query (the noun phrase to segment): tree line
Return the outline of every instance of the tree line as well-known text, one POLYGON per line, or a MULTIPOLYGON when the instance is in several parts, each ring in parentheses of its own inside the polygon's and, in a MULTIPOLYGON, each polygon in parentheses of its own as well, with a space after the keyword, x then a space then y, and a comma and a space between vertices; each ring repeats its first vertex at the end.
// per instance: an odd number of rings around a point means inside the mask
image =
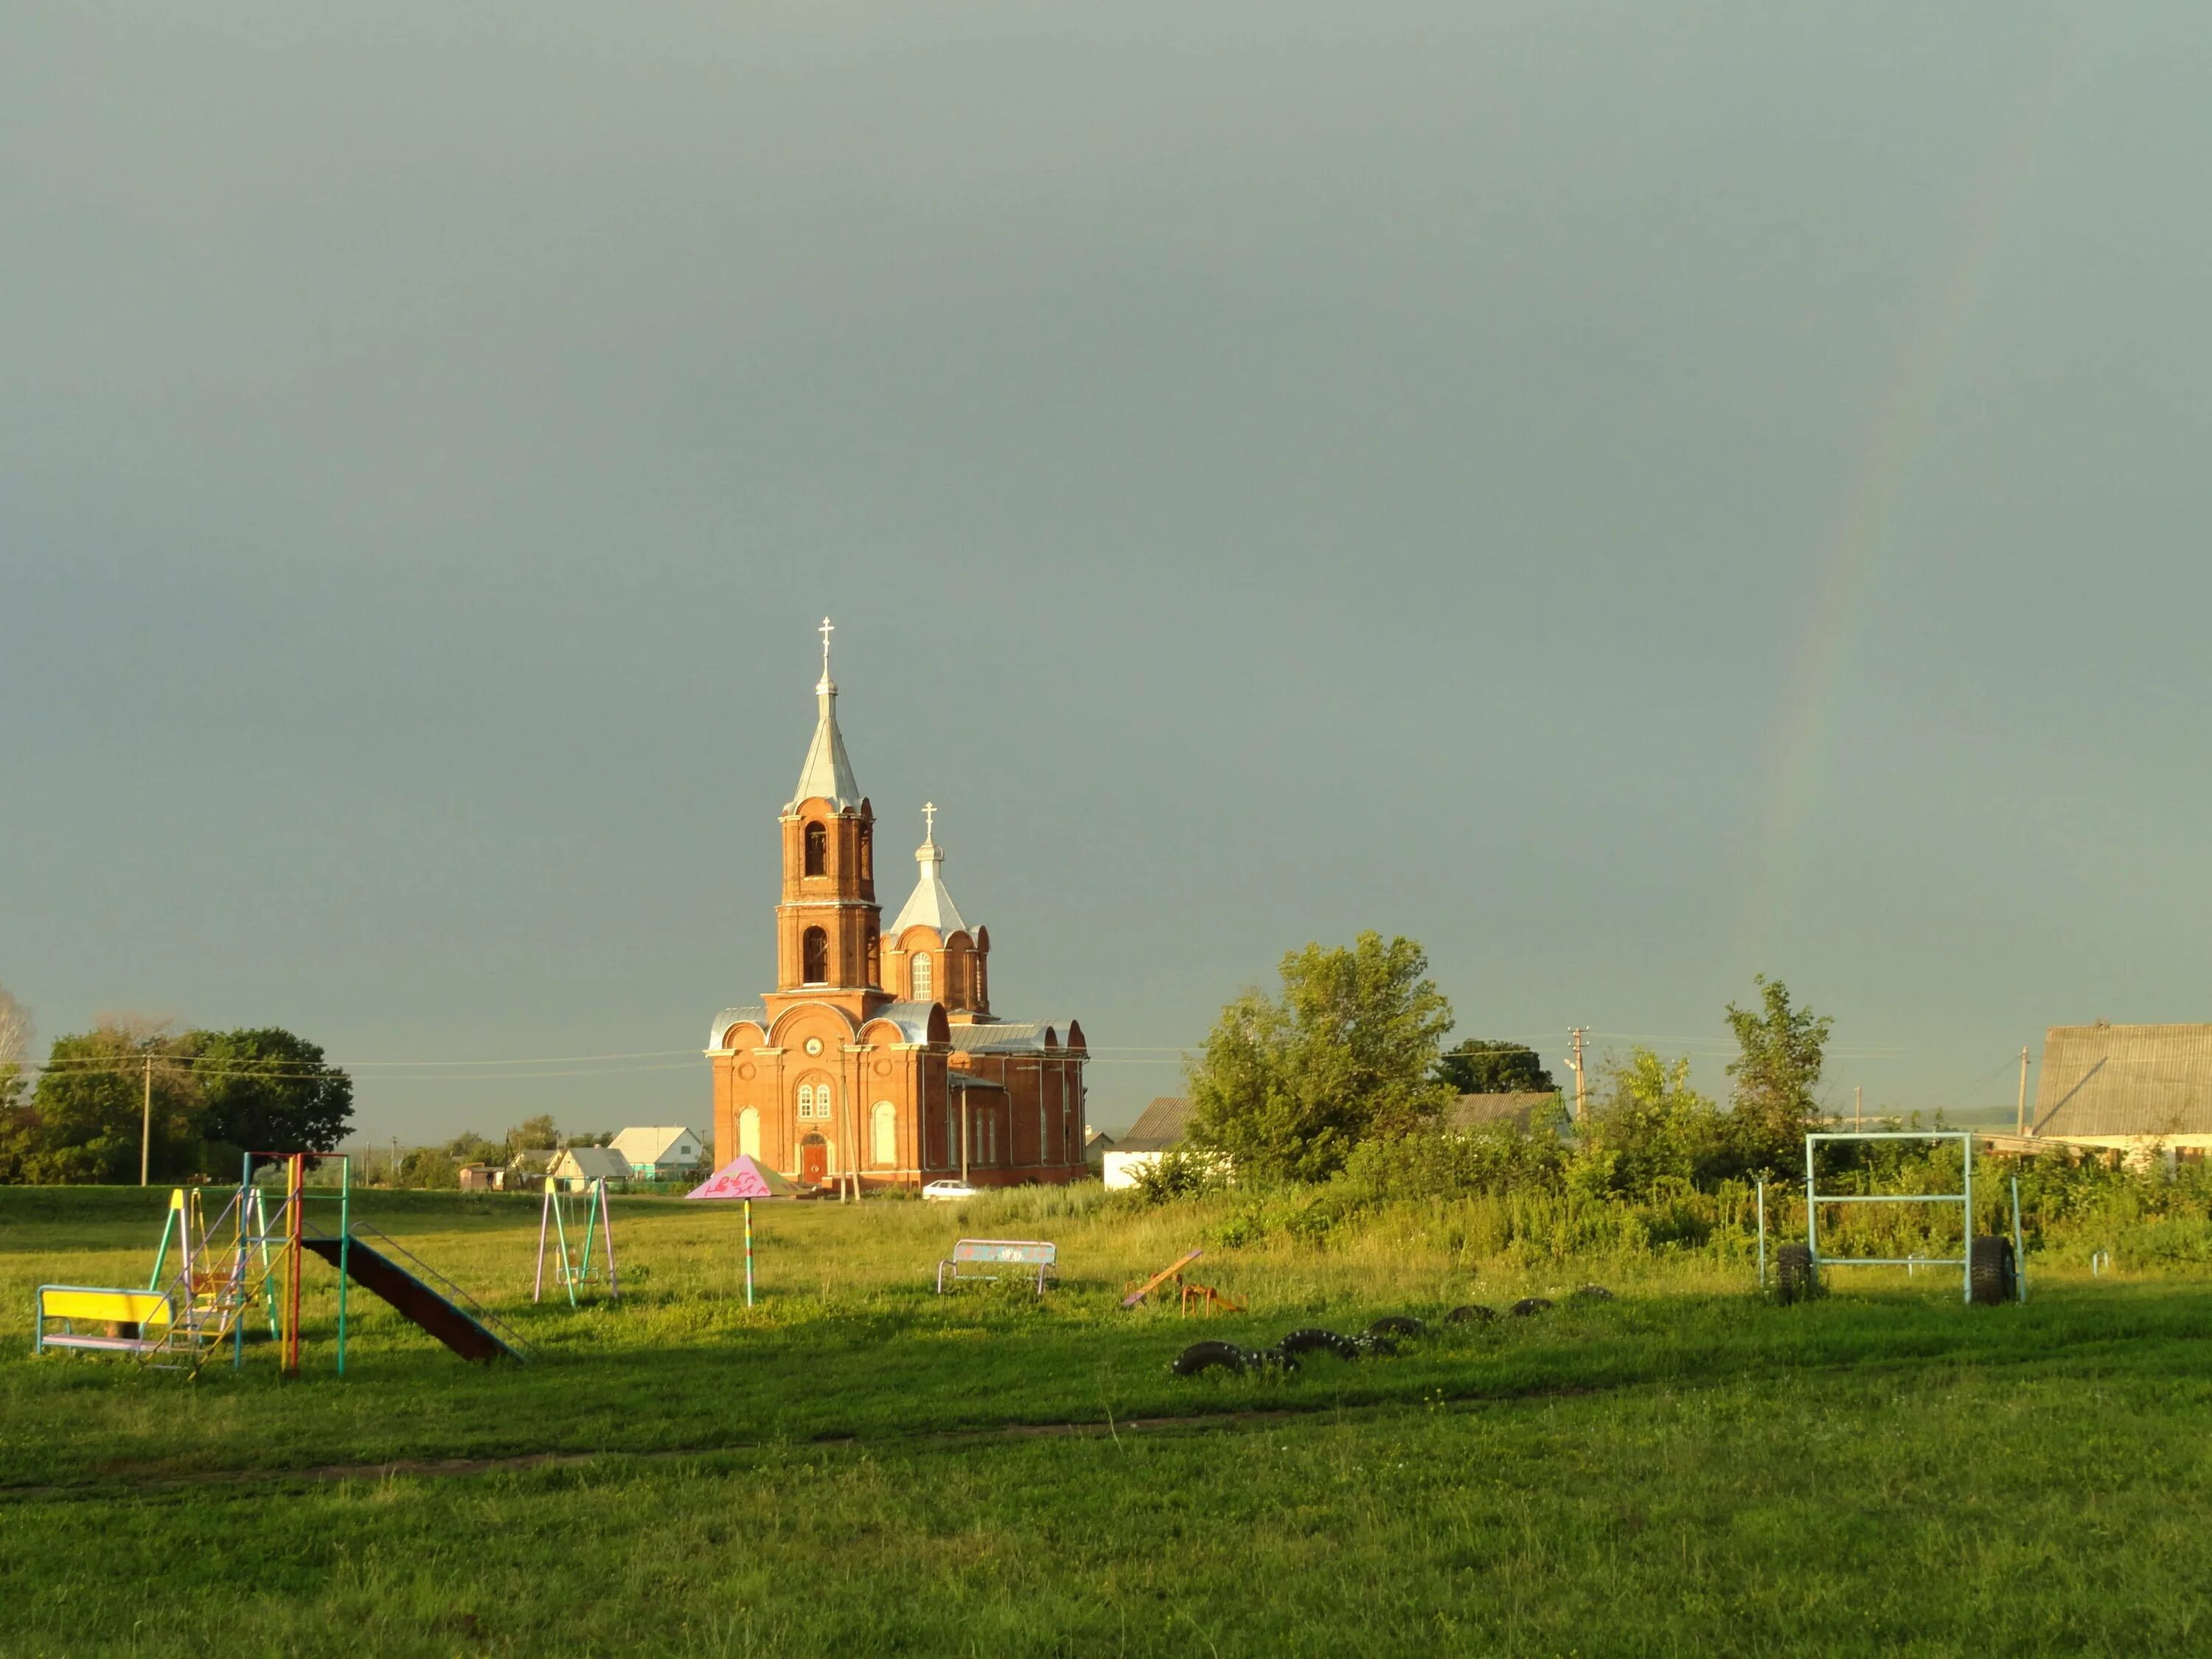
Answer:
MULTIPOLYGON (((1461 1094, 1554 1091, 1539 1056, 1522 1044, 1477 1039, 1444 1048, 1455 1017, 1417 942, 1366 932, 1348 948, 1310 944, 1281 959, 1279 992, 1249 991, 1226 1006, 1188 1071, 1193 1115, 1188 1155, 1163 1161, 1153 1184, 1188 1188, 1232 1170, 1240 1183, 1310 1184, 1331 1180, 1355 1160, 1438 1138, 1467 1141, 1449 1111, 1461 1094)), ((1795 1005, 1783 981, 1759 977, 1750 1006, 1729 1004, 1724 1014, 1738 1045, 1726 1108, 1689 1085, 1689 1062, 1638 1048, 1601 1069, 1583 1121, 1570 1125, 1563 1101, 1535 1116, 1527 1133, 1541 1145, 1517 1155, 1523 1163, 1571 1164, 1575 1184, 1586 1189, 1640 1196, 1670 1181, 1711 1189, 1721 1182, 1802 1167, 1803 1135, 1821 1116, 1816 1094, 1832 1021, 1795 1005)))
POLYGON ((14 1000, 0 991, 0 1183, 130 1183, 141 1178, 167 1182, 235 1176, 243 1151, 325 1152, 336 1150, 352 1122, 352 1081, 345 1070, 328 1064, 319 1046, 282 1028, 176 1030, 161 1023, 111 1017, 89 1031, 58 1037, 33 1081, 27 1062, 28 1024, 14 1000))

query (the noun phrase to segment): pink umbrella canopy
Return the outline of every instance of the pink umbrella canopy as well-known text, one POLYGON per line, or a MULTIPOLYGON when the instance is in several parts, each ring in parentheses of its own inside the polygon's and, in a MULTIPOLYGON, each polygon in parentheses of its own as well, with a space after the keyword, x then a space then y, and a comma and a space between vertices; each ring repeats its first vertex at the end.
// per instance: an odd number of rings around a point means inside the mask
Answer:
POLYGON ((729 1200, 764 1199, 793 1196, 791 1184, 772 1171, 763 1170, 750 1156, 740 1154, 684 1196, 690 1200, 729 1200))

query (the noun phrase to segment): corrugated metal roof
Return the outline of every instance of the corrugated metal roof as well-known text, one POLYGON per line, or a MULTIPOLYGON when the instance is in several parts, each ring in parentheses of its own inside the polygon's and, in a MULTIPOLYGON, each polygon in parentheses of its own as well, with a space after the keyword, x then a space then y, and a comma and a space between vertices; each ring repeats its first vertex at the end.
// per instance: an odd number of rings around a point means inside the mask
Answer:
POLYGON ((619 1180, 629 1178, 632 1173, 631 1165, 618 1153, 608 1148, 580 1147, 563 1150, 554 1161, 548 1172, 556 1177, 604 1178, 619 1180))
POLYGON ((2212 1024, 2051 1027, 2047 1031, 2033 1122, 2035 1133, 2047 1137, 2107 1137, 2212 1133, 2212 1024))
POLYGON ((1062 1046, 1059 1035, 1065 1026, 1048 1021, 1012 1022, 1006 1021, 975 1022, 951 1025, 949 1036, 954 1051, 971 1053, 1001 1052, 1042 1052, 1046 1048, 1045 1034, 1051 1032, 1055 1049, 1062 1046))
POLYGON ((1182 1097, 1162 1097, 1151 1102, 1127 1134, 1113 1144, 1113 1150, 1124 1152, 1159 1151, 1177 1144, 1186 1138, 1193 1109, 1191 1101, 1182 1097))
POLYGON ((1466 1130, 1492 1124, 1510 1122, 1525 1130, 1538 1110, 1549 1106, 1559 1097, 1551 1091, 1462 1094, 1439 1113, 1439 1121, 1446 1129, 1466 1130))

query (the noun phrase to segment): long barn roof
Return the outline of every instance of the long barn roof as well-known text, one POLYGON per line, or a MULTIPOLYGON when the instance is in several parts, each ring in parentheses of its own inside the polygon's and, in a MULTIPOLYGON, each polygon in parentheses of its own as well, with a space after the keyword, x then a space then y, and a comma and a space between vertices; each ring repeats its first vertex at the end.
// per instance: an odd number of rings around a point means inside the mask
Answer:
POLYGON ((2057 1138, 2148 1137, 2212 1134, 2212 1024, 2051 1027, 2046 1036, 2033 1121, 2035 1134, 2057 1138))

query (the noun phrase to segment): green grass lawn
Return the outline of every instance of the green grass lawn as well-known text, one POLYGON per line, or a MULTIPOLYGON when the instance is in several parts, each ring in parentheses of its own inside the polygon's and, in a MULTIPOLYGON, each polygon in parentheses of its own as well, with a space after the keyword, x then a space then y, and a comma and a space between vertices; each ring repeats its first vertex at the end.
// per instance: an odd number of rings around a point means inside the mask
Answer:
POLYGON ((2181 1651, 2208 1643, 2207 1290, 2192 1281, 2037 1276, 2026 1307, 1961 1309, 1948 1283, 1889 1275, 1805 1308, 1759 1304, 1742 1263, 1693 1257, 1595 1267, 1458 1260, 1380 1226, 1331 1247, 1208 1252, 1201 1275, 1253 1307, 1211 1322, 1118 1307, 1122 1285, 1195 1241, 1188 1212, 1121 1211, 1084 1194, 1008 1194, 955 1211, 910 1204, 756 1206, 763 1300, 744 1307, 736 1210, 617 1200, 623 1304, 529 1304, 536 1201, 493 1195, 368 1194, 364 1213, 514 1320, 540 1356, 531 1366, 467 1367, 369 1298, 359 1297, 347 1378, 331 1373, 329 1272, 312 1261, 306 1375, 281 1382, 267 1344, 192 1382, 102 1358, 30 1355, 31 1288, 39 1282, 144 1283, 166 1194, 0 1189, 0 1652, 1615 1653, 2181 1651), (1487 1328, 1444 1327, 1387 1360, 1313 1359, 1291 1376, 1171 1378, 1165 1362, 1200 1334, 1268 1342, 1291 1328, 1563 1291, 1601 1276, 1620 1297, 1487 1328), (1043 1304, 1006 1289, 931 1294, 933 1262, 957 1232, 1055 1238, 1065 1278, 1043 1304), (479 1460, 470 1473, 377 1473, 447 1460, 479 1460))

